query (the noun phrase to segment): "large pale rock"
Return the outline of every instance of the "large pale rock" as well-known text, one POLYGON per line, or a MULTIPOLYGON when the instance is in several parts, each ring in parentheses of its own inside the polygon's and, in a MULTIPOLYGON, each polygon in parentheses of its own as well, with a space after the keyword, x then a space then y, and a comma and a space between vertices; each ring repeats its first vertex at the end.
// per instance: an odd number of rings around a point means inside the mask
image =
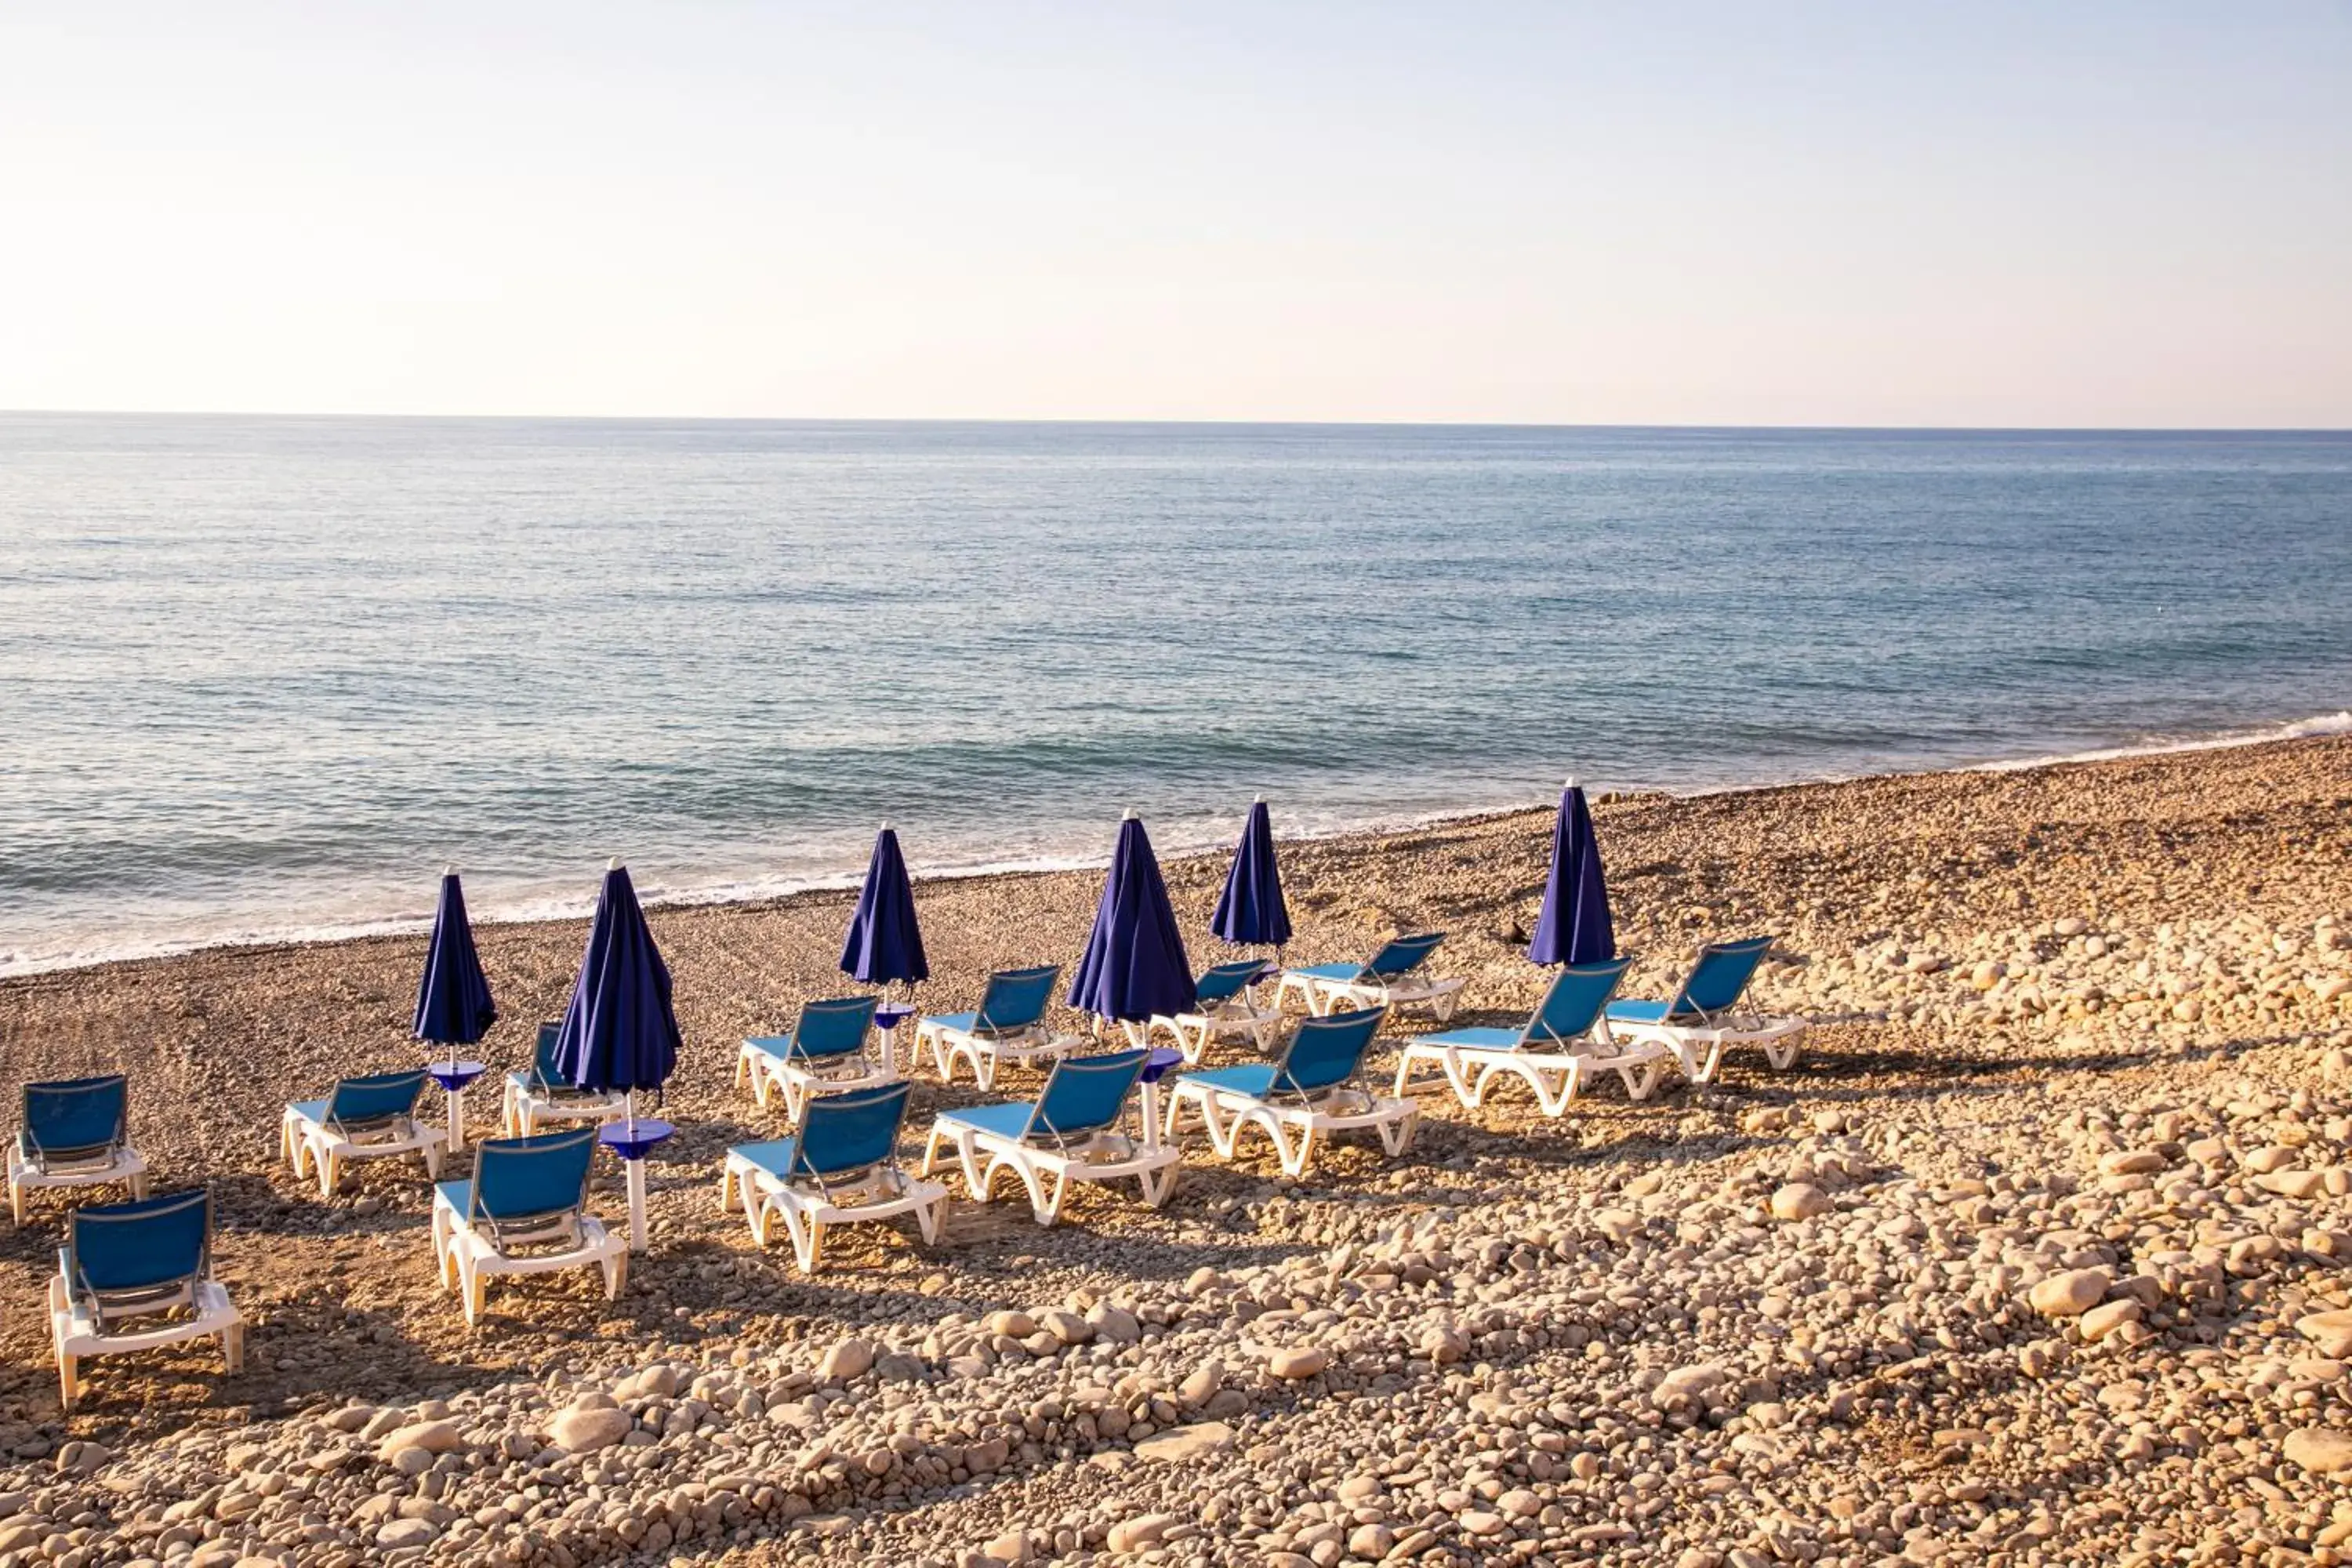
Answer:
POLYGON ((992 1313, 984 1321, 990 1332, 1017 1340, 1025 1340, 1038 1331, 1038 1324, 1030 1314, 1015 1310, 1003 1310, 992 1313))
POLYGON ((1180 1397, 1185 1404, 1195 1406, 1206 1404, 1223 1386, 1224 1368, 1221 1360, 1212 1356, 1187 1375, 1179 1385, 1178 1392, 1180 1397))
POLYGON ((403 1449, 420 1449, 430 1455, 440 1455, 462 1447, 463 1440, 457 1426, 445 1420, 415 1423, 398 1427, 384 1436, 379 1446, 379 1458, 388 1463, 403 1449))
POLYGON ((1791 1222, 1807 1219, 1828 1211, 1832 1206, 1829 1195, 1820 1187, 1811 1183, 1798 1182, 1785 1184, 1775 1191, 1770 1198, 1770 1210, 1776 1219, 1791 1222))
POLYGON ((1684 1402, 1703 1400, 1706 1394, 1727 1381, 1729 1374, 1725 1367, 1715 1363, 1702 1363, 1674 1370, 1666 1374, 1651 1394, 1652 1403, 1664 1411, 1684 1402))
POLYGON ((1165 1463, 1181 1463, 1230 1449, 1235 1439, 1233 1428, 1221 1421, 1203 1421, 1174 1427, 1139 1441, 1132 1447, 1136 1458, 1165 1463))
POLYGON ((1095 1325, 1077 1314, 1067 1310, 1053 1310, 1042 1313, 1038 1320, 1042 1327, 1064 1345, 1074 1346, 1083 1344, 1092 1340, 1096 1331, 1095 1325))
POLYGON ((440 1533, 439 1528, 428 1521, 418 1519, 401 1519, 385 1524, 375 1534, 375 1544, 387 1550, 426 1546, 435 1541, 440 1533))
POLYGON ((2290 1432, 2284 1441, 2284 1456, 2303 1469, 2317 1474, 2336 1475, 2352 1471, 2352 1434, 2337 1428, 2314 1427, 2290 1432))
POLYGON ((1328 1352, 1318 1347, 1278 1347, 1268 1354, 1267 1368, 1275 1376, 1289 1380, 1303 1380, 1318 1374, 1328 1365, 1328 1352))
POLYGON ((2253 1177, 2252 1184, 2280 1195, 2297 1200, 2308 1199, 2321 1193, 2326 1184, 2326 1173, 2318 1170, 2299 1169, 2281 1171, 2253 1177))
POLYGON ((2168 1163, 2161 1152, 2150 1149, 2113 1152, 2102 1157, 2099 1167, 2104 1175, 2123 1175, 2157 1173, 2166 1169, 2168 1163))
POLYGON ((1107 1547, 1113 1552, 1135 1552, 1156 1544, 1181 1521, 1174 1513, 1153 1513, 1122 1521, 1113 1525, 1108 1533, 1107 1547))
POLYGON ((2102 1300, 2113 1278, 2105 1267, 2074 1269, 2049 1277, 2033 1287, 2029 1296, 2030 1303, 2035 1310, 2048 1317, 2080 1317, 2102 1300))
POLYGON ((569 1453, 593 1452, 619 1442, 634 1426, 633 1418, 621 1410, 575 1405, 558 1415, 549 1427, 550 1442, 569 1453))
POLYGON ((827 1352, 818 1367, 818 1376, 827 1380, 850 1381, 861 1376, 871 1368, 876 1358, 876 1348, 870 1341, 855 1337, 836 1342, 827 1352))
POLYGON ((2323 1356, 2336 1360, 2352 1359, 2352 1310, 2339 1310, 2304 1316, 2295 1322, 2295 1329, 2315 1345, 2323 1356))
POLYGON ((2244 1155, 2241 1162, 2242 1169, 2252 1175, 2263 1175, 2283 1170, 2294 1163, 2299 1156, 2294 1149, 2282 1145, 2273 1145, 2257 1149, 2244 1155))
POLYGON ((2126 1323, 2137 1321, 2144 1316, 2144 1309, 2137 1300, 2126 1298, 2098 1305, 2080 1316, 2079 1327, 2084 1340, 2095 1342, 2102 1340, 2126 1323))

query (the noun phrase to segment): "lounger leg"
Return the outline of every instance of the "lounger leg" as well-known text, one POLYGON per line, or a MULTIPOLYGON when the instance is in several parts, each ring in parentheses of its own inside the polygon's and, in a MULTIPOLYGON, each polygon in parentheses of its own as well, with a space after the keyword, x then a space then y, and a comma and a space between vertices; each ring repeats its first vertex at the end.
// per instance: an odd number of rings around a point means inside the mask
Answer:
POLYGON ((131 1194, 133 1199, 141 1199, 148 1196, 150 1177, 144 1170, 132 1173, 129 1181, 131 1194))
POLYGON ((13 1223, 21 1226, 24 1222, 25 1209, 25 1188, 13 1176, 8 1184, 13 1223))
POLYGON ((752 1188, 746 1184, 741 1188, 749 1225, 756 1246, 764 1247, 768 1241, 772 1219, 771 1205, 774 1201, 764 1194, 755 1195, 752 1188))
POLYGON ((936 1172, 938 1153, 946 1136, 935 1122, 927 1134, 923 1156, 919 1168, 919 1174, 927 1179, 936 1172))
POLYGON ((1316 1129, 1310 1124, 1300 1129, 1295 1156, 1280 1132, 1280 1120, 1276 1119, 1274 1129, 1282 1167, 1286 1173, 1295 1178, 1303 1174, 1312 1156, 1317 1135, 1316 1129))
POLYGON ((1657 1087, 1664 1067, 1663 1060, 1654 1059, 1633 1067, 1620 1067, 1618 1070, 1631 1100, 1637 1102, 1647 1100, 1657 1087))
POLYGON ((437 1181, 443 1163, 444 1150, 440 1143, 428 1142, 424 1146, 422 1151, 430 1181, 437 1181))
POLYGON ((313 1147, 311 1151, 312 1162, 318 1171, 322 1198, 332 1199, 340 1169, 337 1157, 323 1148, 313 1147))
POLYGON ((730 1191, 736 1180, 733 1171, 722 1161, 720 1178, 719 1185, 719 1211, 722 1215, 729 1211, 730 1205, 730 1191))
POLYGON ((608 1254, 600 1260, 603 1270, 608 1301, 616 1300, 622 1288, 626 1252, 608 1254))
POLYGON ((1147 1207, 1157 1208, 1162 1206, 1173 1190, 1181 1168, 1179 1163, 1171 1162, 1157 1170, 1139 1173, 1139 1179, 1143 1201, 1147 1207))
POLYGON ((1798 1032, 1779 1039, 1761 1042, 1761 1047, 1769 1065, 1774 1071, 1785 1071, 1791 1066, 1796 1058, 1803 1033, 1798 1032))
POLYGON ((224 1329, 220 1336, 226 1373, 229 1374, 241 1373, 244 1364, 244 1352, 245 1326, 239 1322, 230 1324, 224 1329))
POLYGON ((1033 1177, 1029 1181, 1033 1202, 1033 1216, 1041 1226, 1051 1226, 1056 1220, 1067 1189, 1067 1173, 1066 1168, 1058 1167, 1054 1172, 1051 1194, 1041 1205, 1037 1199, 1039 1184, 1033 1177))
POLYGON ((79 1396, 78 1357, 59 1352, 58 1358, 62 1407, 68 1414, 75 1408, 79 1396))

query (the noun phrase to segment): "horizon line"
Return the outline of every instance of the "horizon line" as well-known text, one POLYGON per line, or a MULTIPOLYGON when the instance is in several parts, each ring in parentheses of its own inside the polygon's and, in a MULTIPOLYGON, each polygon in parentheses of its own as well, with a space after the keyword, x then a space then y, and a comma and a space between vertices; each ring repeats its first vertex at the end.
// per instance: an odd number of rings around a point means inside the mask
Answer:
POLYGON ((285 420, 786 426, 950 426, 1358 429, 1452 429, 1796 433, 1892 433, 1913 434, 2169 436, 2199 435, 2352 436, 2352 426, 2182 425, 1995 425, 1595 421, 1582 422, 1496 419, 1360 419, 1003 416, 792 416, 661 414, 518 414, 514 413, 39 408, 0 408, 0 419, 25 418, 285 420))

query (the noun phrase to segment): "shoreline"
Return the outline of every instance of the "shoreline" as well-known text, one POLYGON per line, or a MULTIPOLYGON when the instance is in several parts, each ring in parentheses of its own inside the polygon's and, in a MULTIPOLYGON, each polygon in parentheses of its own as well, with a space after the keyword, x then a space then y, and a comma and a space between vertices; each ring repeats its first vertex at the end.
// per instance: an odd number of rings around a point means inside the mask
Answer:
MULTIPOLYGON (((1644 788, 1595 791, 1595 800, 1649 798, 1685 800, 1746 796, 1871 781, 2031 773, 2050 768, 2239 749, 2352 733, 2352 709, 2248 729, 2231 729, 2199 736, 2149 740, 2143 743, 1916 768, 1864 771, 1688 789, 1644 788)), ((0 957, 0 984, 41 976, 163 962, 217 952, 301 950, 421 935, 430 928, 430 911, 241 936, 165 939, 90 957, 37 958, 18 964, 0 957)), ((647 911, 706 909, 762 910, 858 889, 862 867, 834 874, 786 879, 774 890, 743 891, 760 881, 719 883, 706 891, 653 892, 644 896, 647 911)), ((1277 845, 1324 845, 1469 826, 1554 809, 1550 799, 1519 805, 1438 811, 1396 818, 1374 818, 1320 830, 1277 836, 1277 845)), ((912 875, 917 889, 992 879, 1097 870, 1108 865, 1108 855, 1038 856, 952 864, 912 875)), ((583 921, 593 905, 593 892, 573 898, 577 909, 551 910, 545 899, 527 900, 522 913, 482 913, 488 900, 475 904, 476 927, 531 928, 583 921)), ((1230 853, 1230 847, 1188 845, 1161 850, 1164 862, 1192 861, 1230 853)))

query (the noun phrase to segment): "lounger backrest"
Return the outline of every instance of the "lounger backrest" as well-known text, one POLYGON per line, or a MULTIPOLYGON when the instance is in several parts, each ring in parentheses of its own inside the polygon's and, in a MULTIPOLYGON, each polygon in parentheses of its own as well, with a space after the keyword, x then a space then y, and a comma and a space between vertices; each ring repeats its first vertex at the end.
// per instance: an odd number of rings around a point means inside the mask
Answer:
POLYGON ((1202 973, 1196 982, 1196 1005, 1204 1008, 1213 1007, 1237 995, 1262 974, 1267 966, 1261 959, 1245 959, 1215 965, 1202 973))
POLYGON ((85 1205, 69 1213, 63 1259, 70 1290, 110 1305, 130 1306, 145 1298, 169 1298, 205 1273, 208 1267, 211 1212, 209 1190, 199 1188, 119 1204, 85 1205))
POLYGON ((411 1116, 427 1075, 422 1069, 413 1069, 339 1079, 330 1095, 325 1119, 329 1126, 344 1130, 363 1130, 385 1125, 411 1116))
POLYGON ((599 1131, 593 1125, 544 1133, 485 1140, 478 1144, 468 1219, 508 1226, 574 1212, 584 1204, 587 1180, 599 1131))
POLYGON ((1034 1108, 1025 1137, 1053 1141, 1067 1141, 1085 1137, 1115 1125, 1151 1053, 1139 1047, 1087 1057, 1066 1058, 1056 1063, 1034 1108))
POLYGON ((880 1165, 892 1159, 911 1102, 912 1083, 902 1080, 887 1085, 811 1100, 804 1108, 794 1158, 786 1178, 803 1174, 823 1180, 880 1165))
POLYGON ((97 1154, 110 1151, 124 1140, 127 1106, 127 1078, 118 1074, 76 1079, 25 1084, 23 1091, 23 1132, 28 1152, 43 1158, 97 1154))
POLYGON ((1361 978, 1387 982, 1402 978, 1419 967, 1444 939, 1444 932, 1431 932, 1412 935, 1400 935, 1390 940, 1364 967, 1361 978))
POLYGON ((1035 1026, 1043 1018, 1061 967, 1055 964, 996 973, 990 977, 975 1018, 975 1033, 986 1035, 1008 1035, 1021 1033, 1035 1026))
POLYGON ((1668 1022, 1707 1018, 1728 1010, 1738 1002, 1774 939, 1769 935, 1728 942, 1711 943, 1702 948, 1668 1015, 1668 1022))
POLYGON ((1353 1079, 1387 1009, 1375 1007, 1301 1019, 1288 1042, 1272 1084, 1272 1091, 1311 1098, 1353 1079))
POLYGON ((572 1087, 565 1078, 558 1058, 558 1050, 562 1031, 561 1020, 541 1022, 539 1026, 531 1071, 534 1089, 541 1090, 559 1090, 572 1087))
POLYGON ((1588 1034, 1616 992, 1632 960, 1624 957, 1597 963, 1564 965, 1531 1018, 1522 1037, 1522 1044, 1541 1047, 1579 1041, 1588 1034))
POLYGON ((814 1002, 804 1005, 793 1031, 789 1055, 810 1057, 830 1057, 852 1054, 863 1049, 871 1030, 878 999, 868 995, 814 1002))

